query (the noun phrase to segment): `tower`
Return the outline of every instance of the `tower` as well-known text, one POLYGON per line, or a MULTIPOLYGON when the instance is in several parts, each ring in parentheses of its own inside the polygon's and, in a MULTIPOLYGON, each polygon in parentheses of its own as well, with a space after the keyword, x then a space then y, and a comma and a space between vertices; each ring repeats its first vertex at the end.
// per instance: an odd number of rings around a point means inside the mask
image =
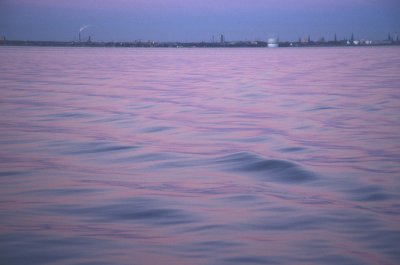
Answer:
POLYGON ((337 36, 335 32, 334 37, 334 41, 336 44, 337 40, 337 36))
POLYGON ((220 42, 221 44, 225 42, 225 39, 223 34, 220 34, 220 42))
POLYGON ((279 47, 279 42, 278 38, 276 38, 272 37, 268 39, 267 44, 268 42, 267 47, 270 48, 275 48, 279 47))

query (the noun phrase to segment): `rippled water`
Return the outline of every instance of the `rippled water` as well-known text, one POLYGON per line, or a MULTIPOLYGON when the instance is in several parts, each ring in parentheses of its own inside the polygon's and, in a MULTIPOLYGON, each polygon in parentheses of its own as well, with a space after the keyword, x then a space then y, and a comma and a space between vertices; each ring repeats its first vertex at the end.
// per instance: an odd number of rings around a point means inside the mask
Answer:
POLYGON ((263 264, 400 264, 400 48, 202 49, 4 48, 0 48, 0 264, 7 264, 263 264))

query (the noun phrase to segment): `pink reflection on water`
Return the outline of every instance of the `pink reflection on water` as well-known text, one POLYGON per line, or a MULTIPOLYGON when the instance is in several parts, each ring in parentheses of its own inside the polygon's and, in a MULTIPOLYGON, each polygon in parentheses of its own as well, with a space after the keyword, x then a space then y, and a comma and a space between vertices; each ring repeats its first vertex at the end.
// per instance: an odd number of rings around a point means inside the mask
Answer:
MULTIPOLYGON (((398 182, 399 163, 398 80, 398 54, 396 48, 368 49, 182 49, 37 49, 1 48, 0 58, 15 62, 4 66, 0 111, 1 171, 1 234, 11 234, 14 241, 19 242, 16 234, 49 238, 95 239, 107 245, 102 253, 97 252, 100 245, 84 245, 85 253, 77 260, 94 259, 92 252, 105 260, 129 264, 133 256, 138 264, 160 263, 175 264, 271 262, 280 263, 349 263, 393 264, 400 259, 394 253, 399 229, 398 182)), ((47 247, 36 242, 38 248, 47 247)))

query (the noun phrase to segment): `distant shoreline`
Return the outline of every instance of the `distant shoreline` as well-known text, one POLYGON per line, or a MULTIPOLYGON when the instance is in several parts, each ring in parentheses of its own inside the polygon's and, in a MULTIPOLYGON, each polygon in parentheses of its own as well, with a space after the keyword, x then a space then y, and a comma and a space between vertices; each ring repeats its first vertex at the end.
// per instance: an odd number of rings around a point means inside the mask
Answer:
MULTIPOLYGON (((268 48, 268 42, 262 41, 244 41, 226 42, 222 43, 218 42, 162 42, 146 41, 124 42, 93 42, 89 41, 85 42, 48 41, 31 41, 9 40, 0 40, 0 46, 27 46, 50 47, 110 47, 155 48, 268 48)), ((278 47, 360 47, 383 46, 400 46, 400 41, 385 40, 383 41, 371 42, 353 41, 344 40, 340 41, 325 41, 293 42, 279 42, 278 47)))

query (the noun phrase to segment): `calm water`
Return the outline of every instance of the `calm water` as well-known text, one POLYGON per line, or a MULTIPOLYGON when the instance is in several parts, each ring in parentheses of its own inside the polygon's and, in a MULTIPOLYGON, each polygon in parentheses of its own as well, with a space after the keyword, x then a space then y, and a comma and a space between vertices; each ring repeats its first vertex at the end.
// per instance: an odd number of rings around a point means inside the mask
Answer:
POLYGON ((1 47, 0 55, 0 264, 180 264, 184 265, 263 264, 400 264, 400 48, 196 49, 7 48, 1 47))

